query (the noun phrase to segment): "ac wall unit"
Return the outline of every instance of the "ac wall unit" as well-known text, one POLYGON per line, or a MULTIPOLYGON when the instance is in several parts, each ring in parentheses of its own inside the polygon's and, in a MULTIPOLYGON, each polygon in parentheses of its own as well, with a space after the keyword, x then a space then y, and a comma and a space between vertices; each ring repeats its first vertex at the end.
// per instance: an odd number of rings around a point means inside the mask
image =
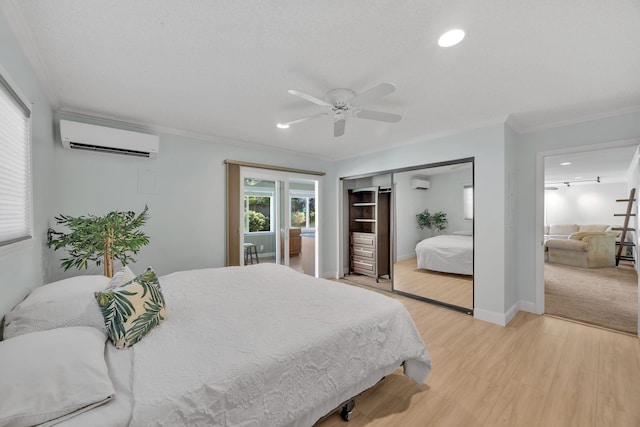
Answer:
POLYGON ((429 181, 425 179, 420 179, 414 178, 410 180, 410 184, 412 189, 417 189, 426 190, 430 188, 430 181, 429 181))
POLYGON ((62 144, 65 149, 75 149, 111 153, 155 159, 159 151, 159 136, 131 131, 64 120, 60 120, 60 131, 62 144))

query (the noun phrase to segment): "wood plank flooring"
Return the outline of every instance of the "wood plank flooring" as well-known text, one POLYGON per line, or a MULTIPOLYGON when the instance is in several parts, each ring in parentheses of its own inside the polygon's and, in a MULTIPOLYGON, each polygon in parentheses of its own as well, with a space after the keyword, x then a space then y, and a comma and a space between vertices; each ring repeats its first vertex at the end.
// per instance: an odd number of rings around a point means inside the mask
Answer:
POLYGON ((431 354, 434 368, 423 385, 415 384, 398 370, 357 399, 352 420, 346 424, 336 413, 319 423, 318 427, 402 426, 407 427, 442 426, 581 426, 640 426, 640 342, 637 337, 550 317, 520 312, 507 327, 500 327, 451 310, 395 295, 407 307, 431 354))
POLYGON ((444 273, 422 269, 417 269, 417 260, 416 257, 394 263, 394 279, 393 281, 394 289, 408 293, 462 307, 473 308, 473 280, 472 276, 444 273))

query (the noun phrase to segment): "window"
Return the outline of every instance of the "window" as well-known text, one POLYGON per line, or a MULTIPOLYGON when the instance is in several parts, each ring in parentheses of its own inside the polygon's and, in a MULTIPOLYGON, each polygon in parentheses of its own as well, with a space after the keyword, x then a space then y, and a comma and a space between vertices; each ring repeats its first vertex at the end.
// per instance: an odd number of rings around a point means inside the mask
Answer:
POLYGON ((244 201, 244 229, 245 233, 271 232, 273 229, 273 193, 265 193, 253 192, 249 193, 245 192, 244 201))
POLYGON ((30 121, 31 112, 29 107, 15 91, 0 73, 0 223, 0 246, 31 238, 32 231, 31 218, 31 144, 30 121))
POLYGON ((314 192, 298 191, 294 190, 290 192, 290 227, 299 228, 315 228, 315 196, 314 192))
POLYGON ((463 191, 463 198, 464 220, 473 220, 473 186, 464 186, 463 191))

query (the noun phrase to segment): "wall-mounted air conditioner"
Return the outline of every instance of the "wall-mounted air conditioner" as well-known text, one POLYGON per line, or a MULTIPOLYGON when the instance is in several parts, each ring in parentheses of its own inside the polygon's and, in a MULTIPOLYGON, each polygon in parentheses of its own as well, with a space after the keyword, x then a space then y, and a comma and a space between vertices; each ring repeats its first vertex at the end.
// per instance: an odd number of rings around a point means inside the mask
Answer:
POLYGON ((159 152, 159 136, 131 131, 64 120, 60 120, 60 131, 62 144, 65 149, 75 149, 120 154, 148 158, 152 159, 156 158, 159 152))
POLYGON ((430 188, 430 181, 427 180, 422 178, 412 178, 410 181, 411 188, 414 189, 426 190, 430 188))

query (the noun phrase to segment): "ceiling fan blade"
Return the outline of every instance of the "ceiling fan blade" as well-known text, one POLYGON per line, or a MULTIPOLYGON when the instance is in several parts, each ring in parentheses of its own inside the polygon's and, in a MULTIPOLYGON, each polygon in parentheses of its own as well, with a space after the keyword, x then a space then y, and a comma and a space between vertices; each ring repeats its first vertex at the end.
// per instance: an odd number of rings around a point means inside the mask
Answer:
POLYGON ((401 120, 401 116, 396 114, 367 110, 361 110, 355 115, 359 118, 374 120, 389 122, 397 122, 401 120))
POLYGON ((287 126, 295 124, 312 119, 319 118, 319 117, 328 116, 328 113, 320 113, 313 115, 302 118, 287 122, 283 123, 280 124, 283 126, 287 126))
POLYGON ((346 121, 345 119, 342 119, 334 121, 334 137, 338 137, 343 135, 345 131, 345 127, 346 121))
POLYGON ((332 105, 323 100, 303 92, 296 90, 290 89, 292 90, 288 90, 288 93, 306 100, 316 104, 319 105, 327 107, 332 107, 332 105))
POLYGON ((370 102, 394 92, 396 88, 393 84, 387 83, 381 83, 356 96, 350 102, 351 104, 358 105, 367 104, 365 103, 370 102))

